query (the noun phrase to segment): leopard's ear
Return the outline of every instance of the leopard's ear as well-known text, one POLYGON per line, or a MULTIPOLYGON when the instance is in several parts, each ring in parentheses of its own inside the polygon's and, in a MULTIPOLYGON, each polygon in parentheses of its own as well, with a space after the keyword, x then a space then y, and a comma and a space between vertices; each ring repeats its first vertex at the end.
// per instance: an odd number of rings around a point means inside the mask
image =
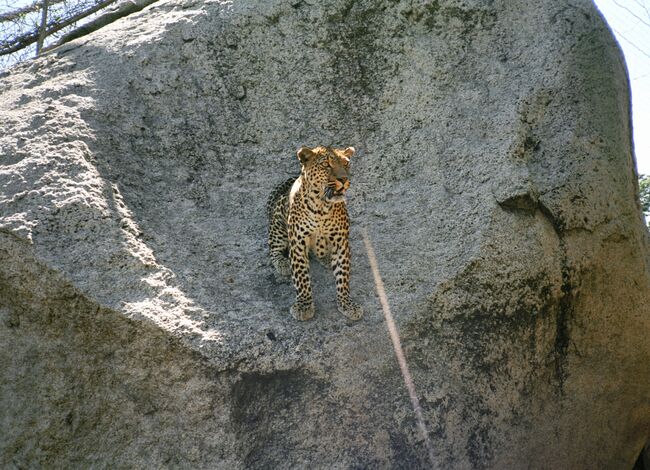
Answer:
POLYGON ((354 155, 356 151, 354 147, 348 147, 343 151, 343 155, 348 158, 352 157, 354 155))
POLYGON ((301 163, 304 164, 316 156, 316 153, 311 149, 307 147, 301 147, 297 152, 297 156, 301 163))

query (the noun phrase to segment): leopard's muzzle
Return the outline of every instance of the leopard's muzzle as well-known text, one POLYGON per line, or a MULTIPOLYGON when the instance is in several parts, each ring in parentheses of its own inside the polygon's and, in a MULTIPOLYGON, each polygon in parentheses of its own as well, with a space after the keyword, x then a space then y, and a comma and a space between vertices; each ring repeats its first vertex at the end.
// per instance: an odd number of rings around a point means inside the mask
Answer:
POLYGON ((331 203, 336 203, 345 201, 345 193, 348 188, 350 184, 348 178, 338 178, 330 181, 325 189, 324 194, 324 201, 331 203))

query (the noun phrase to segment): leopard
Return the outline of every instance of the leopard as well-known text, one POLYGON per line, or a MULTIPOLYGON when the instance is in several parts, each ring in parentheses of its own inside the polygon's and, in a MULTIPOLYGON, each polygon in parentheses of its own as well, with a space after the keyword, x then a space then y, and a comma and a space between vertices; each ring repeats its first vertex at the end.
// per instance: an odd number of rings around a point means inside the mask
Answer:
POLYGON ((350 298, 350 282, 351 254, 349 237, 350 229, 350 219, 346 204, 346 192, 350 186, 350 159, 357 152, 353 146, 342 149, 328 146, 304 147, 298 149, 296 154, 301 166, 300 176, 291 178, 276 186, 268 199, 267 210, 269 224, 268 243, 270 260, 279 279, 291 277, 296 293, 295 303, 290 307, 290 313, 298 322, 313 319, 315 312, 310 274, 310 253, 325 265, 329 264, 333 272, 336 285, 337 310, 352 321, 362 319, 363 308, 350 298))

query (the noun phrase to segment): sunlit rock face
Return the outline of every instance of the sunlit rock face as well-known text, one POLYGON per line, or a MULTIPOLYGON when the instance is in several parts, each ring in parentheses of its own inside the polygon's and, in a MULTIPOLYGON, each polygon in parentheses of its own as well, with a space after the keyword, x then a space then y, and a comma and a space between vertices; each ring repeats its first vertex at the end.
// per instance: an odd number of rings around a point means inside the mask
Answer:
POLYGON ((0 466, 76 468, 630 468, 647 439, 650 426, 650 318, 648 234, 641 221, 630 138, 628 89, 622 55, 589 0, 402 1, 241 0, 232 2, 164 1, 0 75, 0 466), (313 321, 298 323, 289 314, 294 288, 276 280, 267 259, 265 199, 275 185, 298 172, 297 147, 322 145, 356 146, 348 204, 352 220, 353 294, 367 315, 353 324, 336 312, 334 280, 319 264, 312 267, 317 312, 313 321), (431 454, 418 425, 384 321, 361 236, 364 227, 372 241, 431 444, 431 454))

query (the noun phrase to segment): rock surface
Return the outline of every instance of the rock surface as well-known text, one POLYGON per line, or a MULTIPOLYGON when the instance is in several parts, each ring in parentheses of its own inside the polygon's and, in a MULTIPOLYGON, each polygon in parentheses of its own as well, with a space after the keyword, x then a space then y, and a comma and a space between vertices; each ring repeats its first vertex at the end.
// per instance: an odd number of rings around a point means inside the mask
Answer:
POLYGON ((231 2, 166 0, 2 74, 0 83, 0 464, 4 468, 74 467, 117 468, 630 468, 650 435, 650 282, 647 232, 641 220, 630 139, 628 86, 622 56, 591 2, 584 0, 407 1, 379 0, 242 0, 231 2), (313 266, 317 313, 314 321, 298 323, 289 316, 293 287, 276 282, 267 259, 264 203, 273 186, 298 170, 295 148, 323 144, 357 146, 349 202, 353 225, 353 292, 367 313, 362 321, 349 324, 335 309, 333 279, 319 266, 313 266), (384 322, 361 237, 364 226, 370 234, 422 408, 435 462, 430 462, 384 322))

